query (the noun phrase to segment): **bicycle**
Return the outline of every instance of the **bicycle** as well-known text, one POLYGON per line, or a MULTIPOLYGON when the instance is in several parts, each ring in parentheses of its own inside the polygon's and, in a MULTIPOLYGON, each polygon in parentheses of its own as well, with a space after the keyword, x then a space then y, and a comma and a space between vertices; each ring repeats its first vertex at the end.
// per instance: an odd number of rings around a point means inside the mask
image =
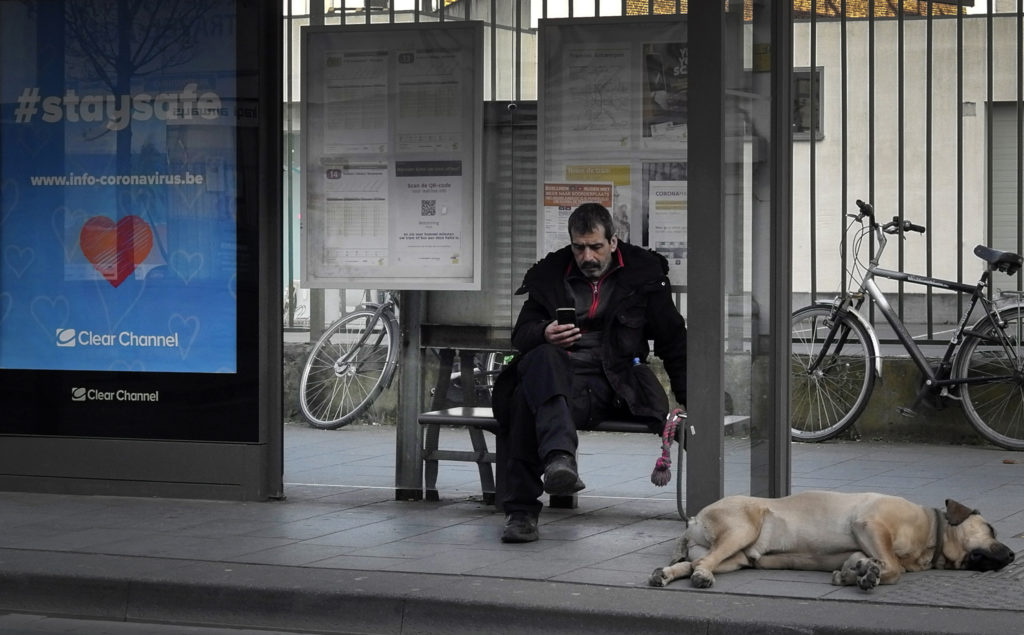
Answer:
POLYGON ((370 291, 366 291, 367 301, 329 325, 312 348, 303 369, 299 387, 299 402, 301 411, 311 426, 322 429, 336 429, 350 423, 368 409, 385 388, 389 387, 397 370, 398 342, 397 298, 390 292, 379 292, 377 301, 370 301, 370 291))
POLYGON ((816 303, 792 312, 791 397, 791 437, 798 441, 821 441, 837 437, 857 419, 867 405, 876 377, 882 376, 878 336, 860 309, 869 300, 886 319, 925 380, 912 405, 899 410, 910 416, 924 400, 959 401, 968 420, 985 439, 1010 450, 1024 450, 1024 300, 1019 292, 1004 292, 994 301, 988 292, 993 270, 1014 276, 1022 267, 1022 256, 979 245, 973 251, 986 265, 976 285, 883 269, 878 266, 889 235, 904 235, 908 232, 925 233, 925 228, 898 217, 883 225, 876 222, 872 205, 858 200, 859 213, 851 215, 847 231, 854 230, 851 279, 862 276, 855 292, 844 288, 832 302, 816 303), (958 322, 938 364, 933 367, 875 282, 877 277, 970 294, 970 305, 958 322), (878 246, 865 268, 859 256, 866 236, 878 246), (980 305, 984 314, 970 325, 971 314, 980 305))
MULTIPOLYGON (((299 386, 299 403, 301 411, 312 427, 329 430, 340 428, 354 421, 371 406, 380 394, 392 384, 398 365, 398 298, 389 291, 378 292, 376 301, 369 300, 372 292, 368 290, 364 302, 328 326, 312 348, 304 366, 299 386)), ((474 363, 474 387, 485 392, 488 400, 495 376, 504 365, 504 356, 492 352, 478 363, 474 363)), ((463 391, 461 371, 456 357, 450 377, 450 384, 455 392, 463 391)))

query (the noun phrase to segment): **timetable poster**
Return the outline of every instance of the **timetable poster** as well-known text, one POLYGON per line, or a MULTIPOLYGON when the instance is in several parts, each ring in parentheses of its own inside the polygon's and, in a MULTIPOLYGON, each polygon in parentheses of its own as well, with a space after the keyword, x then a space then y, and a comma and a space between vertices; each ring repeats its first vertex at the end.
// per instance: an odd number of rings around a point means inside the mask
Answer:
POLYGON ((356 25, 304 27, 302 32, 303 64, 303 210, 301 230, 301 281, 306 288, 367 288, 451 290, 479 289, 481 282, 481 241, 480 168, 482 116, 481 23, 455 23, 438 25, 356 25))
MULTIPOLYGON (((237 294, 236 125, 254 125, 236 97, 235 2, 219 0, 136 3, 132 12, 111 11, 111 2, 82 0, 71 2, 0 2, 0 277, 0 368, 147 373, 236 373, 237 294)), ((70 399, 83 401, 104 391, 89 392, 82 384, 70 399)), ((138 399, 153 399, 153 393, 138 393, 138 399)))

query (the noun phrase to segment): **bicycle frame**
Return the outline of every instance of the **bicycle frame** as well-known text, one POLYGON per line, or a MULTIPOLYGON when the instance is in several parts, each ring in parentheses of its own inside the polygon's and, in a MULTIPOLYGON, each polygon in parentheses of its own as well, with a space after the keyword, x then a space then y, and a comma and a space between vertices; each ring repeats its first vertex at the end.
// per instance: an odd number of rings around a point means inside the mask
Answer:
MULTIPOLYGON (((873 223, 872 236, 878 243, 878 249, 869 264, 857 293, 844 297, 857 299, 855 305, 846 307, 845 311, 854 316, 864 325, 879 353, 878 339, 873 326, 860 312, 860 308, 869 296, 893 330, 895 335, 925 379, 925 387, 944 389, 952 385, 999 381, 1013 378, 1008 376, 972 380, 948 377, 957 348, 962 342, 964 333, 981 336, 967 327, 979 302, 984 306, 986 316, 993 326, 998 326, 994 304, 984 296, 992 272, 986 268, 978 282, 974 285, 928 276, 924 276, 886 269, 878 266, 881 255, 884 251, 887 240, 880 226, 873 223), (969 294, 971 298, 969 305, 957 325, 936 370, 930 363, 875 281, 876 277, 969 294)), ((880 357, 876 365, 876 372, 880 375, 880 357)), ((843 310, 842 303, 836 305, 837 310, 843 310)), ((838 350, 841 350, 843 342, 839 342, 838 350)), ((822 353, 829 347, 824 346, 822 353)), ((816 359, 815 366, 821 361, 816 359)), ((830 332, 830 339, 835 336, 830 332)), ((1005 342, 1000 343, 1006 348, 1005 342)))
MULTIPOLYGON (((933 387, 942 387, 963 383, 964 380, 948 379, 947 374, 952 365, 952 360, 957 348, 962 341, 962 336, 978 303, 982 302, 985 306, 987 315, 992 319, 992 313, 983 294, 990 274, 986 269, 980 281, 974 285, 925 276, 921 276, 870 266, 861 287, 870 297, 893 330, 895 335, 925 378, 925 385, 933 387), (875 281, 876 277, 890 279, 925 286, 945 289, 970 294, 971 298, 969 305, 957 325, 939 363, 938 372, 932 366, 875 281)), ((864 300, 863 295, 857 305, 858 310, 864 300)))
MULTIPOLYGON (((385 293, 381 300, 377 302, 367 302, 359 304, 356 310, 367 309, 372 309, 374 313, 366 328, 359 339, 339 362, 343 364, 350 362, 350 356, 356 353, 365 344, 371 333, 375 331, 374 327, 382 318, 386 312, 391 312, 395 302, 393 296, 389 293, 385 293)), ((373 344, 378 345, 384 336, 384 332, 380 331, 377 335, 377 341, 373 344)))

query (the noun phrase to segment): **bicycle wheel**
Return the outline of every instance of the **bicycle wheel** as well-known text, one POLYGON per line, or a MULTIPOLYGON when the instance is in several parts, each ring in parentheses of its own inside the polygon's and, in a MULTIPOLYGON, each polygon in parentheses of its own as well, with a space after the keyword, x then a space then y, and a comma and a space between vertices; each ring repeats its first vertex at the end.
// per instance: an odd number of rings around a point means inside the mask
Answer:
POLYGON ((968 419, 981 435, 992 443, 1011 450, 1024 450, 1024 306, 1001 310, 998 315, 1005 326, 996 327, 989 323, 984 327, 976 329, 980 335, 967 337, 958 352, 955 367, 955 377, 968 379, 958 389, 961 404, 968 419))
POLYGON ((483 383, 489 392, 493 389, 494 381, 503 369, 505 365, 505 353, 491 352, 486 355, 482 371, 483 373, 483 383))
POLYGON ((792 336, 790 398, 791 436, 796 441, 821 441, 834 438, 854 422, 866 406, 874 384, 873 360, 875 356, 873 344, 863 326, 856 319, 840 315, 833 339, 827 342, 831 325, 828 321, 830 306, 810 306, 797 310, 792 317, 792 336), (828 348, 818 362, 822 349, 827 344, 828 348))
POLYGON ((324 429, 335 429, 350 423, 366 410, 390 382, 395 372, 398 349, 394 318, 387 311, 374 322, 375 312, 370 310, 360 310, 344 316, 329 327, 317 341, 310 354, 304 367, 300 383, 300 408, 312 427, 324 429), (368 331, 367 338, 361 338, 368 331))

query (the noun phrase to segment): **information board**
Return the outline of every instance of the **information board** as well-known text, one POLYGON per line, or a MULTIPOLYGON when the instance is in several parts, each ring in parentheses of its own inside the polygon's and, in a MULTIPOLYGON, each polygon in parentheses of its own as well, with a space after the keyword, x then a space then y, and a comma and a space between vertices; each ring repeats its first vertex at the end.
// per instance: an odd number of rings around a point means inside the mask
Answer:
POLYGON ((301 222, 301 280, 304 287, 325 288, 357 287, 423 290, 480 288, 480 132, 482 128, 482 24, 478 22, 305 27, 302 32, 303 208, 301 222))

